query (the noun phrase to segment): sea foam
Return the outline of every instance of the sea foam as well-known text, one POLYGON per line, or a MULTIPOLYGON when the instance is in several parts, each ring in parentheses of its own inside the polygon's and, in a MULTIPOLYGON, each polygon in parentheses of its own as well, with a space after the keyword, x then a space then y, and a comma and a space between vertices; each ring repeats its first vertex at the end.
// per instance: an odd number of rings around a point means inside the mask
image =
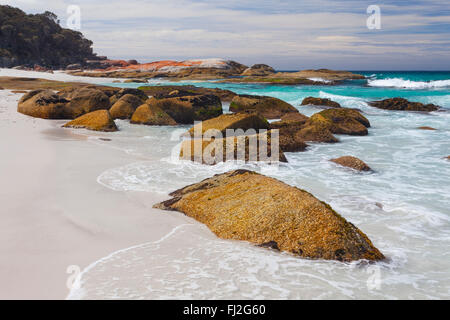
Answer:
POLYGON ((427 81, 417 81, 405 80, 401 78, 389 78, 385 79, 368 80, 368 85, 374 87, 392 87, 397 88, 420 89, 426 89, 441 88, 450 87, 450 79, 446 80, 438 80, 426 82, 427 81))

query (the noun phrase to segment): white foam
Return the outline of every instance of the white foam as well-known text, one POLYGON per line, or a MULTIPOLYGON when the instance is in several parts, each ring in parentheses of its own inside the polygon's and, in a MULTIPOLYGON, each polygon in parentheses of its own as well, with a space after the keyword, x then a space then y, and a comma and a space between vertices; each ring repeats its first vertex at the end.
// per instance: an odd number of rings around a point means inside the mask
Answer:
POLYGON ((333 82, 331 80, 327 80, 322 78, 308 78, 308 80, 312 80, 312 81, 325 83, 329 83, 333 82))
POLYGON ((374 87, 390 87, 401 88, 416 89, 420 89, 441 88, 450 87, 450 80, 438 80, 426 82, 422 81, 417 81, 405 80, 401 78, 388 78, 386 79, 368 80, 368 85, 374 87))

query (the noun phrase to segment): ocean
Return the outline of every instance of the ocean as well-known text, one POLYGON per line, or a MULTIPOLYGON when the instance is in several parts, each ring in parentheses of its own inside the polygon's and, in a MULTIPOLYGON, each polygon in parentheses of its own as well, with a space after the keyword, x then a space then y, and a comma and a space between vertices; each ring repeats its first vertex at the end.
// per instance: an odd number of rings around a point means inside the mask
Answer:
MULTIPOLYGON (((255 170, 306 190, 327 203, 364 232, 388 259, 382 262, 371 264, 360 262, 347 263, 303 259, 259 248, 243 242, 218 239, 204 226, 189 218, 159 241, 123 249, 92 263, 82 274, 68 298, 201 299, 443 299, 450 297, 450 172, 450 161, 445 159, 450 153, 450 72, 354 71, 367 76, 366 80, 347 81, 337 86, 294 86, 188 81, 169 83, 173 85, 192 85, 228 89, 240 94, 268 95, 282 99, 297 107, 300 112, 309 116, 322 110, 311 106, 300 106, 301 101, 308 96, 330 98, 345 107, 360 109, 372 124, 367 137, 338 136, 339 144, 312 144, 305 152, 285 153, 289 162, 276 167, 266 165, 225 163, 209 166, 178 160, 180 136, 190 126, 172 127, 156 127, 133 125, 123 120, 116 121, 120 131, 115 133, 80 132, 88 136, 90 142, 109 148, 115 148, 136 156, 136 161, 121 167, 107 169, 97 177, 98 183, 117 192, 143 192, 165 194, 218 173, 238 168, 255 170), (426 113, 382 110, 370 107, 367 102, 392 97, 403 97, 413 101, 441 105, 445 111, 426 113), (336 166, 327 160, 344 155, 353 155, 365 161, 375 172, 359 174, 336 166), (434 127, 436 131, 418 130, 419 125, 434 127)), ((143 84, 112 84, 121 87, 137 87, 143 84)), ((167 84, 165 80, 151 80, 150 85, 167 84)), ((224 103, 224 111, 228 112, 228 105, 224 103)))

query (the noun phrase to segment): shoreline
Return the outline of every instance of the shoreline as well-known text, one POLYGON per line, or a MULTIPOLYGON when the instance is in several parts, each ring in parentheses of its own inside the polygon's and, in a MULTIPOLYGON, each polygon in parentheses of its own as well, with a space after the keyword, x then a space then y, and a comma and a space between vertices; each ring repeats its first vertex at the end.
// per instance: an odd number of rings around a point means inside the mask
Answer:
POLYGON ((2 212, 2 226, 0 234, 0 299, 64 299, 69 292, 66 283, 71 274, 66 273, 68 266, 77 265, 82 269, 98 259, 120 249, 159 239, 179 224, 178 214, 161 213, 151 208, 153 204, 164 199, 163 195, 144 192, 117 192, 98 184, 97 177, 106 169, 127 164, 136 161, 136 157, 111 148, 100 147, 68 129, 59 128, 61 121, 29 118, 16 112, 16 103, 21 95, 2 90, 2 100, 8 95, 8 110, 0 114, 0 121, 9 123, 0 127, 0 132, 9 139, 2 139, 0 145, 2 150, 7 150, 0 159, 2 212))

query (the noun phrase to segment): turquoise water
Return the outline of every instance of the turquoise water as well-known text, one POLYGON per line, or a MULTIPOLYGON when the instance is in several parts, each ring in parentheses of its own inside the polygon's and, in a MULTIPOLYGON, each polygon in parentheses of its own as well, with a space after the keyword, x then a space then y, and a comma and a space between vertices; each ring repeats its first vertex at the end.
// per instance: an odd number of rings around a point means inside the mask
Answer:
MULTIPOLYGON (((230 84, 213 82, 189 81, 170 83, 172 85, 180 85, 191 84, 202 87, 228 89, 240 94, 254 94, 274 96, 290 102, 295 103, 301 98, 309 96, 322 96, 326 94, 359 98, 364 99, 368 101, 396 97, 401 97, 424 103, 435 103, 440 105, 445 108, 450 108, 450 72, 416 71, 405 72, 383 71, 379 72, 367 71, 361 71, 360 73, 367 77, 367 80, 358 80, 346 81, 340 85, 336 86, 294 86, 251 84, 230 84)), ((138 87, 143 84, 112 84, 121 87, 138 87)), ((167 84, 170 82, 157 80, 152 80, 150 85, 167 84)))
MULTIPOLYGON (((309 116, 321 110, 311 106, 300 106, 301 101, 308 96, 332 98, 343 106, 360 109, 371 123, 368 136, 360 137, 339 135, 340 144, 311 144, 305 152, 285 153, 289 163, 276 167, 248 164, 225 163, 209 166, 178 160, 180 137, 189 127, 157 127, 133 125, 123 120, 116 121, 120 131, 115 133, 86 132, 90 141, 104 147, 118 148, 136 157, 136 161, 121 167, 109 169, 99 175, 98 183, 119 192, 146 192, 167 195, 172 191, 216 174, 242 167, 258 171, 308 191, 329 204, 338 212, 361 229, 389 260, 371 265, 300 259, 260 249, 242 242, 231 242, 218 239, 203 226, 193 221, 185 228, 186 220, 180 217, 180 226, 162 241, 144 244, 117 252, 92 264, 82 275, 80 288, 71 293, 71 297, 104 298, 271 299, 352 299, 356 298, 397 299, 449 299, 450 293, 450 161, 443 158, 450 155, 450 72, 365 72, 368 80, 348 81, 338 86, 284 86, 245 84, 228 84, 197 81, 170 83, 174 85, 190 84, 227 89, 240 93, 274 96, 287 101, 309 116), (389 97, 403 97, 413 101, 438 104, 444 108, 444 112, 420 113, 383 110, 371 107, 366 102, 389 97), (342 155, 353 155, 365 161, 374 169, 374 173, 360 174, 339 167, 328 160, 342 155), (419 125, 435 127, 436 131, 418 130, 419 125), (104 142, 98 137, 108 137, 112 141, 104 142)), ((116 84, 122 87, 138 87, 142 84, 116 84)), ((151 85, 169 83, 160 80, 151 80, 151 85)))

